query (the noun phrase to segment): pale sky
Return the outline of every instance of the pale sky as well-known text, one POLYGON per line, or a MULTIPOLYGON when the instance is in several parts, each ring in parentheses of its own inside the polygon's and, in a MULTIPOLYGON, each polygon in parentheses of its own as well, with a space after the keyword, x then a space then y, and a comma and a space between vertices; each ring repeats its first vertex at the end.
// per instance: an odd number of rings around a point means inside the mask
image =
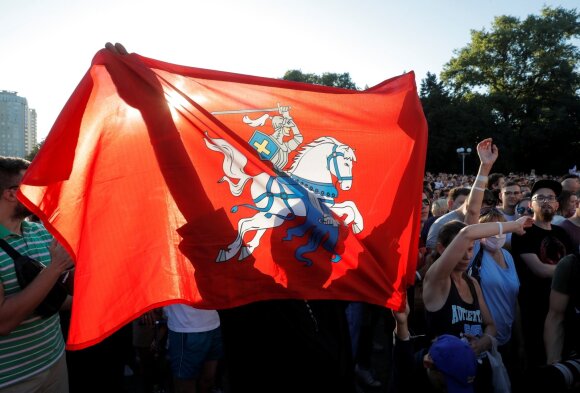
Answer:
POLYGON ((495 16, 510 15, 523 19, 530 14, 538 14, 543 5, 580 9, 580 0, 346 0, 15 0, 0 0, 0 90, 16 91, 28 100, 29 106, 37 111, 39 140, 44 138, 69 97, 89 67, 93 56, 107 41, 123 43, 130 52, 176 64, 267 77, 280 78, 288 69, 300 69, 307 73, 348 72, 359 87, 372 86, 407 71, 415 71, 418 85, 428 71, 439 74, 443 66, 453 55, 453 51, 469 43, 471 29, 489 28, 495 16))

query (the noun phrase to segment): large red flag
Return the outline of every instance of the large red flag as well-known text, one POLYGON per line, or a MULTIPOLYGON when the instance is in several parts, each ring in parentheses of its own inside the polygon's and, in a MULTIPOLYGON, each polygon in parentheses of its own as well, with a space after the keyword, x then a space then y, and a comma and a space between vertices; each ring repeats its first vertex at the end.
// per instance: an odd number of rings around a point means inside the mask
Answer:
POLYGON ((355 91, 178 66, 132 54, 124 57, 102 49, 66 105, 24 178, 21 198, 69 250, 76 260, 75 289, 68 347, 75 350, 91 346, 147 310, 169 303, 186 302, 201 308, 229 308, 264 299, 300 298, 362 301, 399 309, 403 305, 406 287, 413 281, 419 234, 420 199, 428 132, 412 72, 386 81, 365 91, 355 91))

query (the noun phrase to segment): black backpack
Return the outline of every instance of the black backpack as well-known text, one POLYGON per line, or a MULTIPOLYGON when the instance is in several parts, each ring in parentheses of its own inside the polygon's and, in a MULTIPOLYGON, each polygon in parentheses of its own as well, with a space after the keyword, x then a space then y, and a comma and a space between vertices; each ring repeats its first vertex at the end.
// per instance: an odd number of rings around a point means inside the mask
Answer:
MULTIPOLYGON (((0 238, 0 247, 14 260, 14 264, 17 280, 22 289, 29 285, 46 266, 39 262, 27 256, 21 254, 12 247, 4 240, 0 238)), ((65 283, 68 278, 68 272, 64 272, 55 284, 44 300, 35 308, 35 313, 44 318, 50 317, 59 311, 66 298, 69 293, 68 287, 65 283)))

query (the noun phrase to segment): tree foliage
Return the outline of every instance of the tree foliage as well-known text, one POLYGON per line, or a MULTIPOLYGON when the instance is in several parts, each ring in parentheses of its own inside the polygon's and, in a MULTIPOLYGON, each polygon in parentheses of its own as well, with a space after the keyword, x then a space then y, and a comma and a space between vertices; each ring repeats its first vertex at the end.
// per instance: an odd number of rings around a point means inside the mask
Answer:
MULTIPOLYGON (((490 30, 472 31, 470 44, 455 52, 455 56, 445 66, 441 75, 442 87, 448 91, 451 101, 469 106, 478 106, 486 111, 481 121, 491 120, 490 128, 485 131, 499 142, 503 153, 500 162, 510 170, 527 171, 532 168, 553 173, 562 173, 575 164, 580 156, 580 76, 578 68, 580 57, 580 49, 572 41, 580 37, 580 16, 576 10, 545 7, 539 15, 531 15, 522 21, 515 17, 503 16, 495 18, 490 30)), ((466 128, 472 123, 466 123, 465 133, 472 132, 466 128)))
POLYGON ((288 70, 284 75, 282 79, 292 81, 308 83, 326 86, 356 90, 360 90, 352 80, 349 73, 342 73, 342 74, 326 72, 321 75, 310 73, 304 73, 300 70, 288 70))
POLYGON ((33 160, 42 146, 44 142, 44 140, 42 140, 42 141, 36 144, 30 152, 25 157, 26 160, 31 161, 33 160))

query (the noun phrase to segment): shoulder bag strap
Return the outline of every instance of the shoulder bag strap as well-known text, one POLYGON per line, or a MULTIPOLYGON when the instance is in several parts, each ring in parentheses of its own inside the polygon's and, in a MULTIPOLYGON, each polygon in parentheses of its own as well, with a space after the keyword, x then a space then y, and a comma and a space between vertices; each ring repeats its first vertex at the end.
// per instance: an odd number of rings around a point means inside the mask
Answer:
POLYGON ((1 248, 15 261, 22 256, 22 255, 11 246, 4 239, 0 239, 0 248, 1 248))

